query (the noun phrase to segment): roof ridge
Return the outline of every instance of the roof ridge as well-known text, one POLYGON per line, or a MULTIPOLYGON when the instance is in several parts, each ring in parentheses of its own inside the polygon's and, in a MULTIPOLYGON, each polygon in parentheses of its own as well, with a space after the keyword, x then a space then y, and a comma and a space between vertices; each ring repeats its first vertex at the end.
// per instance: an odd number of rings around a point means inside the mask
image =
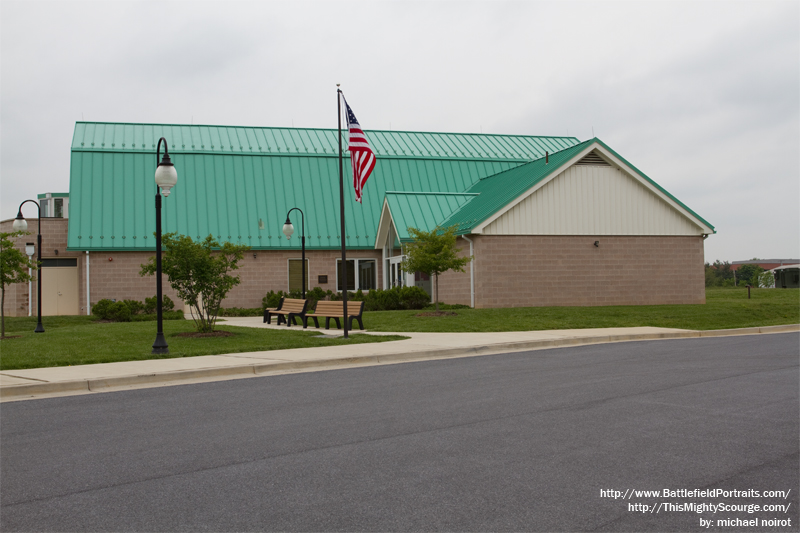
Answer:
MULTIPOLYGON (((91 124, 133 126, 190 127, 200 127, 246 129, 277 130, 318 131, 338 132, 337 128, 273 126, 257 126, 210 124, 161 123, 139 122, 122 122, 88 121, 75 121, 75 124, 91 124)), ((364 129, 365 132, 388 133, 426 134, 435 135, 453 135, 497 137, 508 137, 542 139, 560 139, 579 140, 575 136, 515 134, 505 133, 498 134, 492 133, 459 132, 449 131, 424 131, 402 130, 364 129)), ((347 130, 343 129, 343 133, 347 130)))
POLYGON ((500 176, 506 173, 519 168, 542 160, 548 158, 548 156, 562 153, 566 150, 570 150, 575 149, 583 145, 587 145, 599 140, 597 137, 579 143, 551 153, 549 151, 545 156, 538 158, 523 162, 516 166, 497 173, 479 179, 473 186, 479 182, 500 176))
POLYGON ((464 196, 479 196, 480 193, 451 192, 410 191, 385 191, 385 194, 394 194, 417 195, 441 195, 464 196))

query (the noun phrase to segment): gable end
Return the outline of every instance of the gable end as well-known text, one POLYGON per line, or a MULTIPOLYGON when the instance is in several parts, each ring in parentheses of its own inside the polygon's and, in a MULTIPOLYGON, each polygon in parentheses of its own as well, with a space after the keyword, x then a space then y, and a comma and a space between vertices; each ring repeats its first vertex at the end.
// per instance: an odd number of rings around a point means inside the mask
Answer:
POLYGON ((604 166, 611 166, 608 162, 599 155, 596 151, 592 151, 580 160, 574 164, 577 165, 581 165, 604 166))

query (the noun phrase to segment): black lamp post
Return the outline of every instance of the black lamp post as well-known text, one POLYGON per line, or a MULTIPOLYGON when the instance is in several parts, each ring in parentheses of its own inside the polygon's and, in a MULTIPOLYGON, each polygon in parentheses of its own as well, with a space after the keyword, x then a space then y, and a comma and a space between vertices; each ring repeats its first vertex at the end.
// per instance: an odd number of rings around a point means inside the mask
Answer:
POLYGON ((20 204, 17 217, 14 221, 12 226, 15 231, 27 231, 27 223, 21 212, 22 207, 26 202, 31 202, 37 205, 38 211, 38 229, 37 242, 38 254, 37 258, 38 262, 37 289, 37 304, 38 320, 37 325, 34 331, 38 333, 44 332, 41 316, 41 296, 42 292, 41 285, 41 275, 42 271, 41 254, 42 245, 41 226, 41 208, 39 203, 33 200, 26 200, 20 204))
POLYGON ((304 215, 303 211, 296 207, 289 210, 286 221, 283 227, 283 232, 289 240, 294 232, 294 228, 290 220, 289 215, 293 210, 298 210, 301 214, 301 272, 302 278, 301 282, 302 292, 302 299, 305 299, 306 278, 305 275, 305 247, 304 224, 304 215))
POLYGON ((151 354, 169 354, 168 346, 163 333, 162 292, 162 277, 161 244, 162 231, 161 222, 161 194, 165 197, 169 196, 170 190, 177 182, 177 173, 168 155, 168 148, 166 139, 162 137, 158 140, 157 151, 157 168, 155 173, 156 189, 155 201, 156 215, 156 257, 157 299, 157 333, 151 354), (165 152, 163 157, 159 162, 162 140, 164 144, 165 152))

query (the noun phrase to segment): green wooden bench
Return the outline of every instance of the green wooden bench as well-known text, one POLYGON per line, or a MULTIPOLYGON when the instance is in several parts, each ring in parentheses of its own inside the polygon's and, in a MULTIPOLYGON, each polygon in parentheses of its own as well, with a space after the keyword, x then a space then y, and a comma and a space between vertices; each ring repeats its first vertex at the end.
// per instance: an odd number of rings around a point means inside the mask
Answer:
MULTIPOLYGON (((341 328, 340 319, 344 319, 344 307, 342 301, 318 301, 314 312, 309 312, 303 317, 304 327, 306 327, 310 317, 314 320, 315 327, 319 328, 318 318, 325 318, 325 329, 329 329, 330 319, 333 318, 336 322, 337 329, 341 328)), ((348 302, 348 317, 349 315, 348 329, 352 329, 353 320, 357 320, 362 331, 364 329, 362 320, 362 316, 364 305, 363 301, 357 302, 348 302)))
POLYGON ((297 324, 296 318, 300 318, 305 329, 307 327, 306 314, 308 307, 308 300, 287 298, 284 298, 279 309, 271 310, 267 309, 264 322, 271 323, 272 315, 277 316, 277 324, 279 325, 284 322, 290 327, 297 324))

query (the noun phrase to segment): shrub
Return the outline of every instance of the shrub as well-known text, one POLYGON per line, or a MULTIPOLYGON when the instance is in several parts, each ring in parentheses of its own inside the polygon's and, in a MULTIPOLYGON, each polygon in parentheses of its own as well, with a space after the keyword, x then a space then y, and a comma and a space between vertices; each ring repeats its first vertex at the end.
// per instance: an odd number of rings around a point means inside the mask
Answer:
POLYGON ((422 309, 430 303, 430 297, 424 289, 416 286, 407 286, 401 288, 399 292, 400 303, 403 309, 422 309))
POLYGON ((395 310, 400 309, 400 292, 398 287, 386 290, 370 290, 365 299, 365 311, 390 310, 395 310))
POLYGON ((109 307, 115 303, 108 299, 102 299, 96 303, 92 307, 92 314, 101 319, 109 319, 109 307))
POLYGON ((324 290, 319 287, 316 287, 306 292, 306 297, 309 301, 309 308, 315 307, 317 302, 321 300, 325 300, 328 295, 324 290))
MULTIPOLYGON (((392 310, 415 309, 422 309, 430 304, 430 296, 422 288, 414 286, 396 287, 385 290, 371 290, 363 296, 366 311, 392 310)), ((358 294, 357 292, 353 301, 358 301, 358 294)))
POLYGON ((280 299, 283 294, 283 290, 276 293, 271 289, 262 300, 262 312, 267 308, 275 308, 279 305, 280 299))
POLYGON ((135 315, 143 312, 145 307, 143 303, 136 300, 126 299, 122 301, 130 308, 131 315, 135 315))
POLYGON ((286 297, 294 299, 301 299, 302 297, 302 292, 299 288, 295 290, 289 291, 286 295, 286 297))
MULTIPOLYGON (((157 309, 157 296, 154 296, 150 298, 145 298, 144 304, 142 307, 144 314, 155 314, 157 309)), ((174 302, 167 296, 162 296, 162 311, 165 312, 170 311, 174 309, 174 302)))
POLYGON ((108 309, 108 314, 107 319, 118 322, 126 322, 131 321, 131 310, 129 306, 123 301, 119 301, 111 304, 108 309))
POLYGON ((241 308, 233 307, 231 308, 221 308, 219 314, 220 316, 235 317, 256 316, 260 316, 264 313, 262 308, 241 308))
MULTIPOLYGON (((471 309, 470 305, 458 304, 450 304, 440 303, 439 306, 440 310, 452 310, 467 309, 471 309)), ((435 305, 433 303, 429 303, 424 309, 434 309, 435 305)))
POLYGON ((157 302, 157 298, 158 297, 154 296, 149 298, 145 298, 144 305, 144 314, 154 314, 156 311, 157 302))

